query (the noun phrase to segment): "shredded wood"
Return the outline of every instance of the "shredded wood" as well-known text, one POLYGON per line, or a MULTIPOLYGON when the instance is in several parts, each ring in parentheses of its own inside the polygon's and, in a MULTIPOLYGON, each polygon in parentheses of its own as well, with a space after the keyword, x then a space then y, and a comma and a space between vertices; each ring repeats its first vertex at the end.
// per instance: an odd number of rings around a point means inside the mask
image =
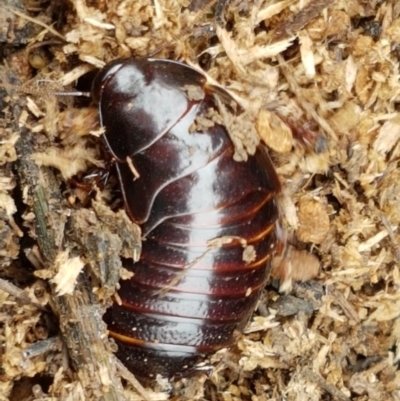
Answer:
POLYGON ((68 294, 72 294, 74 290, 75 283, 84 266, 84 263, 80 257, 70 257, 67 252, 62 252, 57 256, 56 261, 56 265, 57 273, 51 281, 56 287, 56 292, 60 295, 68 294))
MULTIPOLYGON (((192 130, 202 130, 215 123, 225 125, 235 145, 237 160, 246 160, 261 142, 267 146, 283 186, 278 199, 282 226, 288 243, 283 259, 277 259, 269 282, 252 319, 232 350, 224 349, 206 358, 196 375, 173 382, 161 377, 143 388, 120 366, 118 374, 127 381, 118 396, 122 400, 263 400, 313 401, 330 399, 339 401, 400 400, 400 265, 400 114, 400 5, 399 1, 328 0, 228 1, 218 22, 214 19, 215 2, 179 0, 109 0, 98 5, 86 0, 71 0, 66 7, 6 0, 5 17, 1 16, 0 45, 6 49, 0 75, 0 283, 0 339, 4 345, 1 358, 0 400, 62 399, 83 400, 91 383, 72 369, 58 343, 59 333, 48 310, 49 281, 53 279, 59 293, 74 297, 74 283, 83 265, 85 255, 70 256, 58 265, 43 269, 45 261, 32 242, 37 241, 36 213, 29 198, 30 186, 20 187, 14 169, 20 163, 18 145, 22 129, 33 131, 38 149, 33 158, 39 166, 54 166, 64 195, 71 203, 57 204, 59 216, 69 216, 72 209, 87 208, 120 228, 115 230, 124 240, 123 256, 139 258, 140 246, 127 241, 129 231, 139 232, 125 215, 118 218, 102 209, 116 200, 107 190, 92 203, 83 201, 82 189, 72 187, 67 180, 103 164, 97 136, 101 136, 96 108, 81 100, 53 94, 72 91, 90 91, 85 75, 119 57, 152 57, 179 60, 206 72, 208 85, 223 88, 235 97, 240 113, 217 94, 218 109, 198 117, 192 130)), ((210 250, 240 240, 240 236, 210 240, 210 250)), ((100 302, 102 291, 94 282, 93 300, 103 312, 109 299, 100 302)), ((99 389, 112 386, 108 372, 101 367, 99 389)), ((242 242, 244 260, 251 261, 255 256, 250 244, 242 242)), ((189 86, 183 88, 191 100, 202 98, 189 86)), ((54 245, 57 254, 65 251, 61 244, 54 245)), ((95 390, 88 399, 102 399, 95 390)), ((94 257, 103 261, 106 249, 94 257)), ((135 173, 134 160, 126 160, 135 173)), ((61 233, 70 229, 57 226, 61 233)))

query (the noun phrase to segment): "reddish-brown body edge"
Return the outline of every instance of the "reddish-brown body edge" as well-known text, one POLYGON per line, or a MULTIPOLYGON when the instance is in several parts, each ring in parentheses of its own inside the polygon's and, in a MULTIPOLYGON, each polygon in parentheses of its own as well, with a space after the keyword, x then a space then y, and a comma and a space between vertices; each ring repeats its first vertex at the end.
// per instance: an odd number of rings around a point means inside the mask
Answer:
POLYGON ((153 378, 158 374, 169 377, 186 375, 194 370, 196 364, 202 356, 232 345, 237 332, 242 331, 251 316, 265 284, 276 240, 275 225, 278 215, 275 197, 280 189, 279 181, 266 150, 260 146, 254 156, 250 156, 247 162, 233 161, 234 148, 225 127, 217 124, 204 130, 192 130, 197 117, 205 115, 210 108, 217 109, 215 101, 215 89, 207 84, 205 76, 184 64, 167 60, 147 59, 124 59, 114 61, 101 70, 94 81, 92 93, 99 106, 101 124, 105 127, 105 140, 109 150, 117 162, 117 170, 127 213, 133 221, 141 226, 143 237, 143 251, 139 262, 125 261, 125 267, 135 274, 131 279, 121 281, 119 295, 123 304, 114 304, 104 315, 110 334, 118 344, 118 357, 134 374, 147 378, 153 378), (215 247, 210 246, 210 239, 235 237, 243 239, 255 248, 255 260, 243 261, 243 244, 237 239, 226 245, 215 247), (134 180, 134 170, 139 174, 134 180))

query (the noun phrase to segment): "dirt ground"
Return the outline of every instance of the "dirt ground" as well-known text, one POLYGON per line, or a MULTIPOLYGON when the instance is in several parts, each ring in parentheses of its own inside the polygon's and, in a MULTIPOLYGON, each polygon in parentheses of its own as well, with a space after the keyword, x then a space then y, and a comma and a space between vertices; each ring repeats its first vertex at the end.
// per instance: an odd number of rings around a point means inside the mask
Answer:
POLYGON ((400 400, 400 269, 400 70, 400 3, 396 0, 232 0, 221 9, 213 2, 182 0, 6 0, 0 10, 0 267, 0 400, 182 400, 235 401, 400 400), (284 262, 276 263, 270 282, 244 335, 231 350, 221 350, 206 361, 213 369, 173 382, 161 378, 143 386, 114 358, 102 316, 123 270, 119 256, 134 257, 140 249, 140 233, 122 211, 110 207, 117 199, 111 183, 94 197, 75 179, 97 167, 105 167, 96 110, 87 97, 55 96, 55 92, 90 90, 90 76, 112 59, 131 56, 165 58, 182 61, 204 70, 209 80, 227 89, 246 112, 246 124, 257 127, 257 136, 249 138, 245 127, 239 135, 245 154, 248 143, 265 142, 283 184, 280 197, 281 221, 290 245, 284 262))

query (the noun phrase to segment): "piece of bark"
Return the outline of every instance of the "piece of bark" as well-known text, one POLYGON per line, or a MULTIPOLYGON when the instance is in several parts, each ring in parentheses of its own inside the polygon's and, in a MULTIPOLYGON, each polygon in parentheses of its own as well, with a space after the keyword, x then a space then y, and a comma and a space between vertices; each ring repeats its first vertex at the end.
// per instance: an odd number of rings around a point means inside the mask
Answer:
MULTIPOLYGON (((113 356, 107 345, 106 329, 99 306, 95 304, 92 289, 84 275, 79 274, 73 295, 58 296, 53 285, 51 288, 51 306, 60 323, 61 336, 68 349, 71 363, 77 378, 81 383, 84 393, 84 397, 88 400, 121 401, 125 400, 122 386, 117 374, 113 356)), ((46 268, 50 269, 54 266, 58 253, 74 246, 65 236, 65 229, 68 219, 67 209, 63 209, 65 203, 61 195, 60 186, 51 168, 39 168, 32 159, 31 155, 39 150, 37 136, 27 129, 18 127, 19 118, 22 108, 15 103, 14 112, 15 129, 20 131, 20 139, 16 146, 18 157, 16 168, 20 186, 25 196, 24 201, 33 211, 35 216, 34 231, 31 235, 36 237, 46 268)))

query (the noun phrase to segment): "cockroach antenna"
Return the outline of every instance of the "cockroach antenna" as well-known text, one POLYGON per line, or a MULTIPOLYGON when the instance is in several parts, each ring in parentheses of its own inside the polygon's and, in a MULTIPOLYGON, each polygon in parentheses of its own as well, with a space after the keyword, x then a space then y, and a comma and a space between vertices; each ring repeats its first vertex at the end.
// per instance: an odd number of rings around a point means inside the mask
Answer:
MULTIPOLYGON (((90 98, 91 96, 91 92, 84 91, 80 91, 72 90, 74 91, 53 90, 49 90, 45 92, 49 95, 56 96, 65 96, 82 97, 86 97, 90 98)), ((54 83, 58 81, 49 80, 41 79, 36 81, 36 86, 39 87, 44 83, 48 83, 47 84, 51 83, 55 84, 54 83)))
POLYGON ((59 91, 61 92, 51 92, 49 93, 55 96, 71 96, 82 97, 86 97, 90 98, 91 97, 91 93, 90 92, 76 91, 67 91, 63 92, 59 91))

